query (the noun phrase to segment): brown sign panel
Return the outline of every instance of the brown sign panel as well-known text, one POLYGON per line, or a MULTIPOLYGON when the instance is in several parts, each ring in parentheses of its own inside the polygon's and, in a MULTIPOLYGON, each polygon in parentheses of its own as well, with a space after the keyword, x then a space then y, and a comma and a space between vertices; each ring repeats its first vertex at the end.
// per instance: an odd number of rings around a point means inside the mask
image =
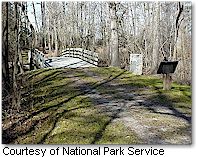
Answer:
POLYGON ((158 69, 157 74, 165 74, 174 73, 178 63, 178 61, 162 61, 160 64, 159 68, 158 69))

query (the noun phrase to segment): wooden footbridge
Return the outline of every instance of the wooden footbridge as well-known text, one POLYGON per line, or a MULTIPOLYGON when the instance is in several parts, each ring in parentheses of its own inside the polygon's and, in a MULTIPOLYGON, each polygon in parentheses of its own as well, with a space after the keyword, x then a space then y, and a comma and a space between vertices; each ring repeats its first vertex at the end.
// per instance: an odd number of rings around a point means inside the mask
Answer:
POLYGON ((55 57, 45 57, 45 55, 40 51, 36 49, 32 49, 28 54, 29 62, 30 64, 34 64, 37 68, 44 68, 51 67, 56 68, 65 67, 69 68, 88 67, 93 67, 98 66, 98 62, 99 58, 97 53, 95 52, 94 52, 80 48, 68 48, 64 50, 63 50, 61 54, 59 56, 55 57))

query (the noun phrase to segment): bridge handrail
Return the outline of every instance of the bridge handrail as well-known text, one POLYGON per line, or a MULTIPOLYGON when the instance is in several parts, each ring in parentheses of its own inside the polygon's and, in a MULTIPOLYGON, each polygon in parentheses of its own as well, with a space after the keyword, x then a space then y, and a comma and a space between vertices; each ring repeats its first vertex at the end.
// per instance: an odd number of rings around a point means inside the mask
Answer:
MULTIPOLYGON (((87 50, 80 48, 68 48, 64 50, 63 50, 60 56, 69 57, 78 58, 83 60, 87 62, 96 66, 98 66, 98 62, 99 58, 98 53, 87 50)), ((32 49, 28 54, 29 58, 29 62, 30 64, 30 59, 32 56, 33 62, 38 68, 42 68, 49 67, 49 66, 46 62, 47 59, 46 59, 44 54, 40 51, 37 49, 32 49)))
POLYGON ((70 57, 82 59, 82 60, 87 61, 87 62, 97 66, 98 64, 98 53, 87 50, 80 48, 65 48, 67 49, 63 50, 60 56, 70 57))
POLYGON ((27 54, 30 56, 28 56, 29 58, 29 63, 30 61, 31 56, 33 60, 33 63, 39 68, 43 68, 48 67, 45 63, 45 61, 48 59, 46 59, 44 54, 42 53, 44 52, 42 52, 37 49, 32 49, 30 50, 31 52, 27 54), (31 55, 32 52, 32 56, 31 55))

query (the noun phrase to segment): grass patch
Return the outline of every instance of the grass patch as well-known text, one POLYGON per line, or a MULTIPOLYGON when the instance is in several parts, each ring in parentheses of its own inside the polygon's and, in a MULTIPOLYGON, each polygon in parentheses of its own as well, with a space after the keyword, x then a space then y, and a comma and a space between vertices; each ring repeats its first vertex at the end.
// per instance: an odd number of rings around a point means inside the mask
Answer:
POLYGON ((88 108, 84 108, 73 111, 69 113, 67 113, 61 118, 60 119, 52 133, 50 134, 45 143, 47 144, 51 143, 56 144, 60 143, 77 144, 75 143, 82 144, 91 144, 94 140, 95 135, 103 126, 109 119, 109 117, 101 114, 98 114, 97 112, 94 108, 90 107, 88 108))
MULTIPOLYGON (((120 124, 114 124, 108 123, 112 120, 110 116, 100 112, 94 107, 91 100, 81 92, 81 86, 88 85, 86 84, 93 85, 98 81, 87 75, 82 70, 64 69, 42 69, 37 71, 29 72, 24 76, 26 80, 23 89, 23 101, 22 105, 25 110, 29 112, 30 118, 25 122, 29 125, 22 129, 24 133, 17 133, 16 139, 11 143, 30 144, 42 143, 51 144, 81 144, 104 143, 113 143, 117 144, 130 143, 138 143, 138 139, 135 134, 131 133, 130 131, 126 131, 124 126, 120 126, 120 124), (103 131, 105 136, 98 137, 98 133, 103 135, 103 131), (80 84, 75 82, 81 79, 80 84)), ((20 130, 21 126, 16 127, 16 129, 20 130)), ((118 73, 114 70, 111 71, 115 71, 115 75, 118 73)), ((103 71, 97 70, 96 71, 101 72, 103 71)))
MULTIPOLYGON (((32 144, 42 143, 47 144, 138 144, 142 143, 140 137, 119 121, 115 121, 110 115, 100 111, 100 109, 95 107, 92 99, 88 97, 86 91, 94 89, 101 94, 107 95, 114 99, 130 102, 137 95, 147 95, 147 101, 157 102, 161 105, 167 104, 183 113, 190 115, 191 113, 191 88, 188 86, 179 85, 174 83, 171 91, 162 91, 162 80, 151 76, 136 76, 129 72, 113 67, 100 68, 90 68, 85 70, 81 69, 45 69, 37 70, 25 73, 22 95, 22 102, 21 106, 23 110, 24 116, 19 124, 8 131, 6 133, 10 134, 11 142, 9 143, 32 144), (88 75, 87 71, 92 73, 88 75)), ((164 116, 153 113, 145 114, 149 111, 146 109, 135 113, 140 115, 139 119, 142 119, 142 123, 155 127, 161 126, 162 124, 167 127, 172 124, 177 125, 177 122, 172 119, 168 119, 169 116, 164 116)), ((167 135, 160 135, 169 138, 168 132, 167 135)), ((180 127, 185 127, 184 125, 180 125, 180 127)))
POLYGON ((106 128, 100 141, 97 142, 97 144, 128 144, 140 144, 141 142, 141 140, 136 133, 130 130, 120 122, 114 122, 106 128))

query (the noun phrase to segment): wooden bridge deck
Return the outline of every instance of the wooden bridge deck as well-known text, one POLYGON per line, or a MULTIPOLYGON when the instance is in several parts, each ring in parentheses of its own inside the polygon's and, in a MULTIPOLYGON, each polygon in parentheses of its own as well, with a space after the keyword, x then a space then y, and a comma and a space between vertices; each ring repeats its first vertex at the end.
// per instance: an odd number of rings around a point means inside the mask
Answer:
POLYGON ((50 66, 48 67, 59 68, 73 68, 88 67, 97 67, 94 65, 89 63, 78 58, 66 57, 50 57, 50 59, 49 57, 47 61, 46 59, 46 63, 50 66))

